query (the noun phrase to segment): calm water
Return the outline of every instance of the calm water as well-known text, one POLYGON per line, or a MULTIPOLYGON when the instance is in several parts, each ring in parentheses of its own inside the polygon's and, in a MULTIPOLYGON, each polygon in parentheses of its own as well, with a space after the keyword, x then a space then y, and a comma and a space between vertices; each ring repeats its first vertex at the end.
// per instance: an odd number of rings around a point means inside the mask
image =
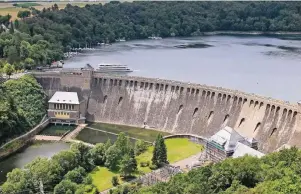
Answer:
POLYGON ((81 130, 79 134, 77 135, 76 139, 87 142, 92 144, 101 143, 105 143, 109 138, 111 141, 111 143, 115 142, 117 138, 117 136, 112 134, 102 132, 102 131, 93 130, 91 129, 86 128, 82 130, 81 130))
POLYGON ((23 151, 13 155, 3 161, 0 162, 0 186, 6 179, 6 174, 15 168, 21 168, 28 163, 34 159, 39 156, 42 157, 48 157, 48 158, 52 156, 60 151, 69 149, 69 144, 62 142, 58 142, 54 143, 41 143, 32 145, 23 150, 23 151))
MULTIPOLYGON (((170 135, 169 133, 158 131, 145 129, 134 127, 129 126, 119 125, 100 123, 90 123, 89 126, 90 127, 94 129, 86 128, 84 128, 84 129, 80 131, 76 138, 76 139, 90 143, 94 144, 99 143, 104 143, 109 139, 110 139, 112 143, 116 141, 118 135, 114 135, 114 134, 118 134, 122 132, 126 134, 128 136, 132 138, 140 139, 148 142, 152 142, 155 141, 158 134, 162 134, 163 136, 170 135)), ((136 139, 130 139, 134 144, 135 140, 136 139)))
POLYGON ((115 63, 128 65, 135 70, 132 75, 170 79, 190 82, 224 87, 262 95, 289 101, 295 102, 301 99, 301 78, 300 74, 301 70, 301 41, 297 40, 286 40, 278 38, 255 36, 204 36, 206 37, 188 38, 171 38, 160 40, 145 40, 122 42, 100 48, 95 51, 84 53, 66 61, 65 67, 83 67, 87 62, 95 67, 100 63, 115 63))

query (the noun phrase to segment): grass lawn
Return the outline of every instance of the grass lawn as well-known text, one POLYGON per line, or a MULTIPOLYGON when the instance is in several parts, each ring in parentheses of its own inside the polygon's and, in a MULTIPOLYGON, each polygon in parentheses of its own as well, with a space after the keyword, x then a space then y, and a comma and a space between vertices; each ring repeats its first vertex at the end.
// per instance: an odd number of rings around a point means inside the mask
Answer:
POLYGON ((90 4, 94 4, 105 3, 103 2, 71 2, 68 1, 64 2, 38 2, 34 3, 28 2, 0 2, 0 15, 5 15, 9 14, 12 16, 12 20, 18 19, 17 16, 18 12, 20 11, 29 10, 29 8, 23 8, 16 6, 18 7, 13 6, 14 3, 16 3, 20 5, 28 5, 33 7, 39 10, 41 10, 44 8, 48 8, 52 6, 56 3, 58 5, 59 9, 61 9, 65 8, 68 3, 74 6, 84 7, 85 5, 90 4))
MULTIPOLYGON (((192 142, 185 138, 172 138, 174 139, 169 139, 165 140, 165 142, 167 149, 167 157, 170 164, 174 163, 183 159, 187 158, 200 152, 203 150, 203 146, 192 142)), ((150 146, 147 151, 138 156, 137 155, 138 170, 147 173, 151 171, 148 167, 142 167, 140 166, 140 162, 144 162, 151 161, 153 150, 153 146, 150 146)))
MULTIPOLYGON (((92 183, 97 187, 98 191, 103 191, 113 187, 112 183, 111 182, 113 176, 119 176, 119 174, 111 171, 108 168, 104 167, 96 167, 90 174, 92 177, 92 183)), ((120 178, 119 181, 120 184, 122 182, 120 178)))
MULTIPOLYGON (((165 141, 167 147, 167 151, 168 159, 171 164, 178 161, 186 158, 196 154, 203 150, 203 146, 192 142, 187 139, 183 138, 176 138, 172 139, 168 139, 166 140, 165 141)), ((108 168, 104 167, 97 167, 89 174, 91 174, 93 182, 93 184, 97 187, 98 191, 103 191, 113 187, 112 183, 111 182, 113 176, 119 176, 119 182, 122 183, 122 181, 118 173, 110 171, 108 168)), ((136 157, 138 166, 138 171, 142 172, 135 175, 138 176, 142 173, 142 174, 151 172, 151 169, 148 167, 142 167, 140 166, 140 162, 145 162, 149 161, 151 165, 151 161, 153 150, 153 146, 150 146, 147 151, 136 157)))
MULTIPOLYGON (((165 142, 167 149, 167 158, 170 164, 171 164, 189 157, 198 153, 202 151, 203 150, 203 146, 192 142, 185 138, 175 138, 173 139, 169 139, 165 140, 165 142)), ((154 148, 155 147, 151 146, 149 147, 148 147, 147 151, 138 156, 137 155, 138 170, 147 173, 151 171, 148 167, 142 167, 140 166, 140 162, 145 162, 150 161, 151 163, 154 148)))
POLYGON ((157 135, 161 133, 163 136, 170 135, 170 133, 159 131, 146 129, 128 126, 120 125, 109 124, 101 123, 90 123, 89 126, 90 127, 101 130, 116 133, 125 132, 128 136, 152 142, 156 139, 157 135))

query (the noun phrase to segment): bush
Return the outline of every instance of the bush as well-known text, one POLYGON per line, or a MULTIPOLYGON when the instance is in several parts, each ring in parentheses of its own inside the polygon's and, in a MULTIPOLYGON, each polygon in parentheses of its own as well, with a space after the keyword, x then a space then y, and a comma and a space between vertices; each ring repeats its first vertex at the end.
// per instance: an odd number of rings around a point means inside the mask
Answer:
POLYGON ((147 143, 141 140, 137 140, 135 143, 135 149, 134 147, 135 153, 136 157, 137 156, 141 154, 142 153, 147 150, 147 145, 148 147, 147 143))
POLYGON ((159 167, 156 165, 152 164, 151 166, 150 164, 150 169, 153 170, 157 169, 159 167))
POLYGON ((119 181, 117 176, 113 176, 112 179, 112 185, 115 186, 119 185, 119 181))
POLYGON ((143 167, 147 167, 151 164, 150 163, 149 161, 142 161, 141 163, 140 161, 140 166, 143 167))

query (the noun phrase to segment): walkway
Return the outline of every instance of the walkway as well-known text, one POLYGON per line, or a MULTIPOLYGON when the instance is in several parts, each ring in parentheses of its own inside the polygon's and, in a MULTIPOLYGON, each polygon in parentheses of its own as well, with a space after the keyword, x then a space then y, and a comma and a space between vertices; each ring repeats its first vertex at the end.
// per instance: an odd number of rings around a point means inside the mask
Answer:
POLYGON ((34 140, 38 140, 49 141, 60 141, 61 139, 61 137, 59 136, 54 136, 40 135, 35 135, 34 140))
POLYGON ((179 166, 181 170, 190 170, 190 168, 197 164, 201 164, 201 161, 200 163, 199 159, 202 155, 205 152, 203 151, 195 155, 189 157, 185 159, 179 161, 172 164, 171 165, 176 167, 179 166))
POLYGON ((77 129, 75 129, 71 132, 66 135, 66 136, 61 139, 64 141, 69 141, 75 138, 80 131, 88 125, 86 124, 80 124, 75 128, 77 129))
POLYGON ((61 139, 63 141, 73 143, 71 142, 78 143, 84 143, 82 144, 86 145, 90 147, 94 147, 94 145, 89 143, 77 140, 74 139, 80 131, 86 127, 88 125, 86 124, 79 124, 76 129, 75 129, 71 132, 69 133, 61 139))

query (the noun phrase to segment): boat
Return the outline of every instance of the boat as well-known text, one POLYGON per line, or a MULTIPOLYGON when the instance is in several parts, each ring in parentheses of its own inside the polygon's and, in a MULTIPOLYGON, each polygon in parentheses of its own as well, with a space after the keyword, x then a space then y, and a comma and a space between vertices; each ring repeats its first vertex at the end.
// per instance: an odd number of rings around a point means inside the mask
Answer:
POLYGON ((104 73, 129 73, 134 71, 132 70, 127 66, 125 65, 114 64, 103 63, 99 64, 96 70, 96 71, 104 73))
POLYGON ((161 37, 156 36, 152 36, 147 38, 155 40, 161 40, 163 38, 161 37))
POLYGON ((124 38, 120 38, 115 40, 117 42, 125 42, 127 40, 124 38))

